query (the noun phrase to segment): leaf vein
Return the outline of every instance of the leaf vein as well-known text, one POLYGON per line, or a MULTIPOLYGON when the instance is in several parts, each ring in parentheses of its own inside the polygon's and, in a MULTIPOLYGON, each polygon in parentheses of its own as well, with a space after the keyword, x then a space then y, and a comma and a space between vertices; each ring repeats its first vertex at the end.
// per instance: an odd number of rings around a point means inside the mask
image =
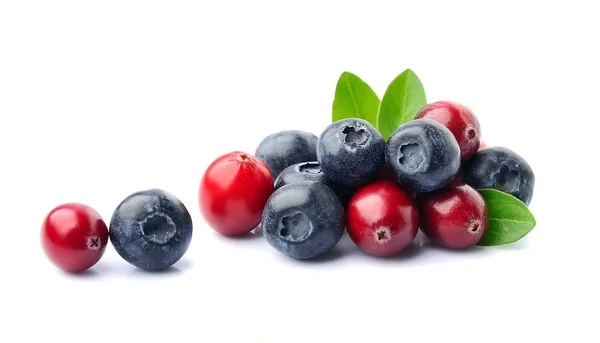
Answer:
POLYGON ((346 84, 348 88, 349 93, 356 112, 356 116, 360 118, 364 118, 363 117, 360 112, 357 101, 350 83, 348 77, 346 77, 345 80, 346 84))

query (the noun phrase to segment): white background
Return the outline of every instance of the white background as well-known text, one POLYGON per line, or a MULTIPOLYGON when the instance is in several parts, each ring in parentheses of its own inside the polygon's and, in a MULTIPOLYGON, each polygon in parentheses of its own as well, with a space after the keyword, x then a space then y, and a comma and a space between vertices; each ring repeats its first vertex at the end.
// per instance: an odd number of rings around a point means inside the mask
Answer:
POLYGON ((0 251, 0 342, 34 341, 233 342, 541 341, 551 337, 563 342, 597 342, 598 297, 598 183, 597 164, 600 62, 597 40, 600 26, 592 1, 482 1, 298 2, 276 1, 102 1, 3 1, 0 5, 0 122, 2 244, 0 251), (515 245, 458 252, 443 251, 427 245, 395 260, 367 258, 345 237, 330 259, 316 263, 293 261, 273 251, 261 237, 233 240, 220 237, 205 225, 197 207, 197 188, 204 169, 216 156, 234 150, 253 152, 261 138, 282 129, 303 129, 319 134, 329 122, 337 77, 345 70, 358 74, 381 96, 390 80, 407 67, 413 69, 423 81, 429 101, 450 100, 466 103, 479 117, 485 142, 509 147, 528 159, 537 176, 532 209, 539 223, 529 236, 515 245), (131 192, 154 187, 165 189, 183 200, 194 217, 194 237, 188 254, 167 273, 146 274, 125 263, 109 245, 104 258, 85 276, 68 276, 46 261, 39 243, 40 224, 48 211, 62 202, 80 201, 97 209, 108 222, 115 206, 131 192))

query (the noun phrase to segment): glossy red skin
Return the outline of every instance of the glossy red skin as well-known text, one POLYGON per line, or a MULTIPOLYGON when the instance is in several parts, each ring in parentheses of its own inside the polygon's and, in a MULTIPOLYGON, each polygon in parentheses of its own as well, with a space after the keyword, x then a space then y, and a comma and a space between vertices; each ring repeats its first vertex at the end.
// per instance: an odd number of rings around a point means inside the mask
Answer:
POLYGON ((204 218, 211 228, 224 235, 240 235, 250 232, 260 224, 263 210, 267 200, 274 190, 272 175, 266 164, 254 156, 240 151, 236 151, 221 156, 211 163, 202 178, 199 190, 199 206, 204 218))
POLYGON ((483 197, 469 185, 463 184, 455 186, 450 186, 432 193, 421 193, 417 197, 421 219, 421 230, 430 240, 439 245, 453 249, 463 249, 475 245, 486 231, 488 224, 488 211, 483 197))
POLYGON ((419 111, 415 118, 429 118, 438 121, 449 129, 455 137, 459 145, 461 153, 461 163, 469 160, 479 149, 481 133, 479 121, 470 109, 463 105, 458 103, 447 101, 439 101, 427 105, 419 111))
POLYGON ((43 221, 41 233, 41 243, 44 251, 49 260, 57 267, 65 271, 73 273, 81 272, 90 268, 98 262, 104 254, 108 240, 108 227, 97 211, 87 205, 76 203, 67 203, 58 206, 49 212, 43 221))
POLYGON ((411 195, 395 183, 388 181, 378 181, 362 188, 355 193, 348 206, 346 217, 347 223, 347 232, 354 243, 365 252, 374 256, 387 257, 396 255, 409 246, 417 234, 419 225, 419 216, 417 206, 411 195))

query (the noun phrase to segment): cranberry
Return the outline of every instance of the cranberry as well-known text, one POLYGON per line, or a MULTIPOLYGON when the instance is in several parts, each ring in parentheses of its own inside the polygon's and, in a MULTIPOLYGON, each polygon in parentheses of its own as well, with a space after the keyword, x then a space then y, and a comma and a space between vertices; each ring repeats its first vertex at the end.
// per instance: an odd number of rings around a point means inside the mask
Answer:
POLYGON ((81 272, 88 269, 97 263, 103 255, 108 241, 108 228, 99 214, 92 208, 83 204, 75 203, 67 203, 56 207, 48 213, 43 222, 41 233, 41 242, 46 255, 55 266, 67 272, 81 272))
POLYGON ((471 158, 478 150, 480 142, 480 125, 476 117, 470 109, 463 105, 458 103, 446 101, 440 101, 429 104, 422 108, 416 116, 416 119, 421 118, 429 118, 438 121, 449 129, 455 137, 459 145, 461 153, 461 161, 464 162, 471 158))
POLYGON ((266 164, 254 156, 240 151, 236 151, 221 156, 211 163, 203 175, 199 190, 199 201, 200 209, 206 222, 216 231, 225 235, 241 235, 249 232, 259 225, 266 202, 274 189, 272 174, 266 164))
POLYGON ((448 248, 461 249, 475 245, 486 231, 488 223, 488 214, 487 207, 482 196, 469 185, 464 184, 447 187, 436 192, 426 193, 420 193, 417 197, 421 219, 421 229, 426 236, 435 243, 448 248))
POLYGON ((385 257, 396 255, 409 246, 416 236, 419 224, 419 216, 416 204, 411 195, 396 184, 389 181, 378 181, 359 189, 352 198, 347 210, 347 231, 353 242, 365 252, 372 255, 385 257))

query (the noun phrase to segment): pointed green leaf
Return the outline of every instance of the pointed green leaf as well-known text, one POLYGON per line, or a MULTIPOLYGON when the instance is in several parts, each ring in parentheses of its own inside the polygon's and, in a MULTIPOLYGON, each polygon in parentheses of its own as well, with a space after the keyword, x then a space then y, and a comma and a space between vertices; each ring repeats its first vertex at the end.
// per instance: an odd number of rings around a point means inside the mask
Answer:
POLYGON ((376 126, 382 134, 386 140, 400 125, 414 119, 419 110, 427 104, 425 92, 422 83, 415 73, 411 69, 406 69, 393 80, 389 85, 381 101, 380 107, 378 112, 376 126))
POLYGON ((478 243, 478 245, 485 246, 490 246, 507 244, 515 242, 527 235, 535 226, 536 222, 534 217, 527 207, 522 201, 515 197, 506 193, 493 189, 483 189, 478 191, 482 194, 488 208, 489 218, 488 228, 478 243))
POLYGON ((380 101, 371 87, 354 74, 345 71, 340 77, 337 84, 332 109, 332 121, 348 118, 361 118, 375 125, 378 110, 380 101))

